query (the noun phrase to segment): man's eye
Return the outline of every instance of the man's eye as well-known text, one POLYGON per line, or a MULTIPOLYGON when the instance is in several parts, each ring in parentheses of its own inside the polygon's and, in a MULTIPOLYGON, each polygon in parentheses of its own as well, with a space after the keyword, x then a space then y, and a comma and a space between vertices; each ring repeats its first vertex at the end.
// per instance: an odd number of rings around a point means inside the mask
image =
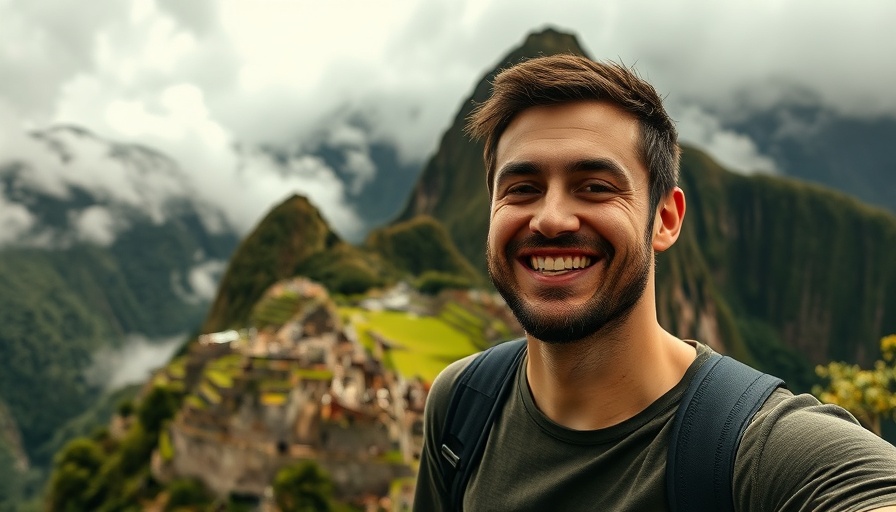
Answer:
POLYGON ((611 191, 611 189, 608 185, 600 183, 591 183, 586 185, 581 188, 582 191, 588 193, 599 193, 611 191))
POLYGON ((526 184, 518 184, 508 188, 507 193, 511 195, 530 194, 534 194, 538 193, 538 189, 532 185, 526 184))

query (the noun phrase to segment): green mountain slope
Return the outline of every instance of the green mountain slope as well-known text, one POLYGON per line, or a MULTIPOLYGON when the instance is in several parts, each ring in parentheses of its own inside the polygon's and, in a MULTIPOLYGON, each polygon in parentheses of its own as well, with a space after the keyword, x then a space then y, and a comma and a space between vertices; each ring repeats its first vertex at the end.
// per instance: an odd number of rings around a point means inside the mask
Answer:
POLYGON ((27 485, 29 473, 29 462, 22 443, 21 436, 15 420, 4 403, 0 399, 0 476, 0 512, 14 511, 14 503, 19 503, 24 500, 27 492, 27 485))
POLYGON ((432 271, 455 275, 474 284, 479 278, 476 271, 456 247, 446 229, 438 221, 427 216, 418 216, 408 221, 384 227, 374 231, 369 235, 365 245, 380 255, 398 269, 407 274, 418 276, 428 271, 432 271))
POLYGON ((115 332, 111 325, 90 309, 83 295, 72 289, 61 271, 64 264, 58 255, 49 252, 20 250, 0 253, 0 286, 5 291, 0 296, 0 322, 4 326, 0 333, 0 360, 4 369, 0 372, 0 393, 22 430, 24 444, 31 452, 43 441, 49 438, 62 421, 75 415, 87 405, 94 395, 83 374, 89 366, 92 352, 114 337, 115 332))
MULTIPOLYGON (((813 363, 844 359, 868 363, 876 354, 880 336, 896 331, 896 271, 892 255, 896 253, 896 217, 883 210, 870 207, 843 194, 808 183, 771 176, 744 176, 725 171, 700 151, 686 148, 682 161, 682 184, 688 199, 688 215, 682 242, 669 253, 683 269, 688 259, 681 256, 696 244, 714 285, 744 327, 751 322, 754 328, 769 327, 787 347, 813 363)), ((661 287, 673 283, 661 280, 661 287)))
POLYGON ((317 209, 305 197, 294 195, 271 210, 237 249, 222 280, 215 300, 203 326, 203 333, 249 325, 251 310, 267 288, 279 280, 299 275, 318 281, 329 289, 331 293, 346 295, 362 293, 371 288, 393 283, 401 279, 412 280, 429 271, 456 277, 469 283, 475 283, 480 279, 470 263, 462 256, 440 223, 428 218, 420 218, 373 231, 362 248, 342 241, 330 228, 317 209))
POLYGON ((293 195, 271 210, 253 231, 240 244, 234 254, 222 279, 215 299, 202 327, 203 332, 212 332, 235 326, 246 325, 252 308, 267 288, 277 281, 297 274, 302 264, 315 254, 333 248, 342 243, 338 236, 329 227, 316 208, 304 197, 293 195))
MULTIPOLYGON (((77 180, 59 179, 59 190, 49 190, 30 178, 46 160, 11 160, 0 154, 0 191, 8 202, 27 211, 31 222, 27 231, 17 232, 14 240, 5 240, 0 254, 0 402, 6 403, 8 419, 17 426, 21 442, 0 441, 0 475, 22 474, 20 459, 30 467, 25 484, 17 486, 26 495, 37 489, 56 449, 64 439, 53 439, 61 426, 87 409, 102 395, 107 371, 93 366, 93 356, 99 351, 122 347, 133 333, 150 340, 169 337, 195 330, 208 306, 208 299, 191 285, 191 278, 201 273, 203 278, 231 254, 237 238, 220 213, 186 194, 161 203, 165 215, 153 215, 151 210, 116 198, 77 180), (80 222, 88 212, 106 212, 117 222, 108 239, 85 237, 80 222), (209 222, 212 218, 222 221, 216 226, 209 222)), ((79 171, 66 167, 103 151, 120 166, 109 166, 108 173, 132 171, 131 177, 170 179, 178 184, 184 173, 172 160, 150 149, 108 142, 78 128, 61 127, 34 134, 35 139, 48 141, 48 155, 58 154, 60 167, 70 176, 79 171)), ((0 491, 0 508, 24 496, 2 496, 15 485, 0 491)))

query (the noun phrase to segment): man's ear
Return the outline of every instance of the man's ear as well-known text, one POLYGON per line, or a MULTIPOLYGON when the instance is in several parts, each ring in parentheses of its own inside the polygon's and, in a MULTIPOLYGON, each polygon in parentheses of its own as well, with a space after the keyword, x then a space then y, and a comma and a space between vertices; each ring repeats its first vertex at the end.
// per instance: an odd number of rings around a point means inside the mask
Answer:
POLYGON ((655 252, 663 252, 673 245, 679 237, 685 214, 686 204, 684 193, 679 187, 676 187, 663 197, 658 204, 653 228, 652 246, 655 252))

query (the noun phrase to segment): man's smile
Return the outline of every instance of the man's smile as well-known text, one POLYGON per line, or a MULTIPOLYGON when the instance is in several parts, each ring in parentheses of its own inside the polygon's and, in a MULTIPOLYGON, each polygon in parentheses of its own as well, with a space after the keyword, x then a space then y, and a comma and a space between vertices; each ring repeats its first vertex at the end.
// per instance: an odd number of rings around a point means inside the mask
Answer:
POLYGON ((572 271, 584 269, 590 266, 597 258, 591 256, 578 254, 574 255, 558 253, 550 254, 529 255, 522 258, 523 263, 528 264, 529 268, 544 275, 550 276, 566 274, 572 271))

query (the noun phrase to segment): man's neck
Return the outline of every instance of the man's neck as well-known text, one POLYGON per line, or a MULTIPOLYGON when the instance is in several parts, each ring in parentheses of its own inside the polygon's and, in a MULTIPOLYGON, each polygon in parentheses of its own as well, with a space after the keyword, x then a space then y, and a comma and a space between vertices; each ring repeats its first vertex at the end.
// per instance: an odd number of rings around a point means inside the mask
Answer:
POLYGON ((664 331, 654 319, 646 329, 643 322, 626 322, 606 332, 599 332, 587 339, 567 344, 548 344, 530 337, 528 343, 527 379, 534 399, 540 410, 556 423, 575 430, 592 430, 612 426, 633 417, 663 395, 678 383, 696 356, 695 348, 664 331), (635 332, 631 325, 643 326, 635 332))

